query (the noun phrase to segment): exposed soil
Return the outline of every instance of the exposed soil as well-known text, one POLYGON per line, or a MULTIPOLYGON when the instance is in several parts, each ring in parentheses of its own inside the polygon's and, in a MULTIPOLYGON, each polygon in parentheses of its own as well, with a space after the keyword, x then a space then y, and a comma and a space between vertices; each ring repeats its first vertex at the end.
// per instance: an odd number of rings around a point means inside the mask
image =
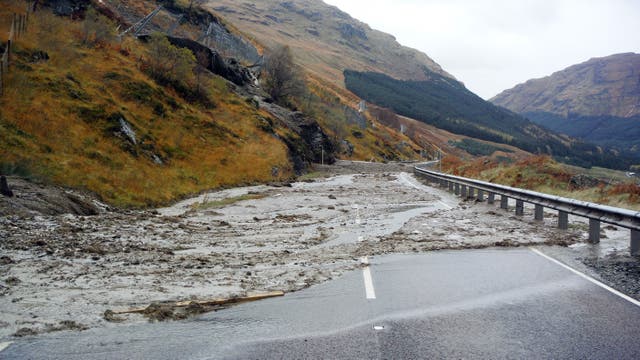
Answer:
POLYGON ((554 214, 548 212, 544 227, 532 220, 532 216, 518 217, 493 205, 464 201, 439 189, 423 185, 411 175, 412 164, 378 164, 339 162, 336 166, 318 168, 322 175, 316 179, 284 186, 256 186, 212 192, 154 211, 125 211, 110 209, 85 194, 73 193, 81 203, 91 205, 97 215, 79 215, 70 204, 79 202, 71 199, 51 211, 47 199, 67 197, 68 190, 33 184, 14 178, 8 180, 17 197, 0 199, 0 308, 3 314, 0 324, 0 339, 12 336, 27 336, 56 330, 78 330, 99 326, 116 326, 122 322, 179 319, 220 308, 187 307, 178 310, 165 306, 168 301, 240 296, 249 292, 278 290, 295 291, 336 277, 360 266, 360 256, 453 249, 514 246, 543 246, 602 275, 602 279, 635 297, 639 297, 638 259, 622 256, 624 232, 609 228, 603 230, 608 239, 618 239, 614 251, 584 254, 583 241, 586 237, 583 225, 579 222, 568 231, 556 231, 554 214), (153 304, 146 316, 137 314, 116 315, 112 311, 153 304), (27 205, 25 199, 36 199, 27 205))

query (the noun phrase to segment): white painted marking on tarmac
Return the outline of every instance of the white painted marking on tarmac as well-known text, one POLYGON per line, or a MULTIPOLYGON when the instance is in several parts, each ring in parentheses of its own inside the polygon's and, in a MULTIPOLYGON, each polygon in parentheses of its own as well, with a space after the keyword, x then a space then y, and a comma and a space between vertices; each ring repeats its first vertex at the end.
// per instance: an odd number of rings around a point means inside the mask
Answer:
POLYGON ((440 201, 438 202, 442 205, 448 210, 452 209, 454 207, 451 207, 451 206, 447 204, 442 201, 440 201))
POLYGON ((381 326, 377 325, 373 327, 374 330, 379 331, 384 329, 384 326, 381 326))
POLYGON ((4 342, 0 343, 0 352, 4 351, 4 350, 10 346, 13 342, 9 341, 11 342, 4 342))
POLYGON ((376 299, 376 297, 372 279, 372 277, 369 265, 368 257, 364 257, 361 262, 367 266, 363 269, 363 275, 365 287, 366 299, 376 299))
POLYGON ((640 301, 636 300, 602 283, 579 271, 574 269, 551 257, 534 248, 528 248, 533 252, 562 267, 572 272, 590 282, 624 299, 637 306, 640 306, 640 301))

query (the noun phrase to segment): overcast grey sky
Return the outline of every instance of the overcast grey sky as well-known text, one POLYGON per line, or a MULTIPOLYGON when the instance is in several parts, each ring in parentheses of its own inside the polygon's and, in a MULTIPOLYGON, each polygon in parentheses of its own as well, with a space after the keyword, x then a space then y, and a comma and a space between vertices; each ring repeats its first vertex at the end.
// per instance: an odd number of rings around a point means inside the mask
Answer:
POLYGON ((394 35, 401 44, 423 51, 475 93, 486 99, 529 79, 542 77, 589 59, 624 52, 640 53, 640 0, 323 0, 329 4, 334 5, 374 28, 394 35))

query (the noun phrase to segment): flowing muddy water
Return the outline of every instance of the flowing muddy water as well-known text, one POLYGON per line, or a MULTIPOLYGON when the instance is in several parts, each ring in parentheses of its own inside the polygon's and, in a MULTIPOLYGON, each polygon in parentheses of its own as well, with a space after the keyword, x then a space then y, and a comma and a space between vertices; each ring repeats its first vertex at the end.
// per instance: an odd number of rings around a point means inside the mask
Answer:
POLYGON ((294 291, 337 277, 360 266, 360 257, 391 253, 405 253, 447 249, 460 249, 501 246, 542 245, 570 245, 584 241, 584 229, 576 227, 567 232, 555 230, 553 214, 548 214, 545 226, 489 205, 463 201, 442 190, 424 185, 412 175, 410 165, 342 162, 335 166, 322 168, 327 177, 285 186, 256 186, 210 192, 155 211, 106 211, 94 216, 56 215, 15 215, 1 218, 0 297, 0 338, 51 331, 101 326, 121 326, 113 321, 134 322, 147 320, 140 315, 105 317, 105 311, 146 305, 155 302, 226 297, 273 290, 294 291))

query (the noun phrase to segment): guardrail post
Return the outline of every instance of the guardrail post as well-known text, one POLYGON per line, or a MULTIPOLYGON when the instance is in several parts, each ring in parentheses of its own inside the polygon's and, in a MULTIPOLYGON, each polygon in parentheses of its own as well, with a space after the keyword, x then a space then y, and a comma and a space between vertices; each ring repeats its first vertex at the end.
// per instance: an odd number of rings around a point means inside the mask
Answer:
POLYGON ((466 198, 473 198, 474 196, 475 188, 471 187, 468 188, 468 193, 466 198))
POLYGON ((452 192, 454 191, 454 184, 453 182, 449 182, 449 191, 452 192))
POLYGON ((599 243, 600 241, 600 221, 595 219, 589 219, 589 237, 588 242, 591 243, 599 243))
POLYGON ((508 209, 508 197, 501 195, 501 203, 500 205, 501 209, 508 209))
POLYGON ((524 214, 524 202, 521 200, 516 200, 516 215, 519 216, 523 216, 524 214))
POLYGON ((478 201, 483 202, 484 200, 484 191, 480 189, 478 189, 477 198, 478 201))
POLYGON ((495 202, 495 194, 493 193, 489 193, 488 196, 488 204, 494 204, 495 202))
POLYGON ((466 199, 468 193, 467 190, 467 186, 465 185, 461 185, 461 197, 464 199, 466 199))
POLYGON ((631 230, 631 235, 630 248, 631 254, 632 256, 636 256, 640 255, 640 231, 636 230, 631 230))
POLYGON ((564 211, 559 211, 558 218, 558 228, 562 230, 567 230, 568 228, 568 213, 564 211))
POLYGON ((536 204, 535 207, 535 212, 534 219, 537 221, 543 221, 544 219, 544 207, 541 205, 536 204))
POLYGON ((454 191, 455 195, 460 195, 460 184, 456 183, 455 182, 454 189, 455 189, 454 191))

